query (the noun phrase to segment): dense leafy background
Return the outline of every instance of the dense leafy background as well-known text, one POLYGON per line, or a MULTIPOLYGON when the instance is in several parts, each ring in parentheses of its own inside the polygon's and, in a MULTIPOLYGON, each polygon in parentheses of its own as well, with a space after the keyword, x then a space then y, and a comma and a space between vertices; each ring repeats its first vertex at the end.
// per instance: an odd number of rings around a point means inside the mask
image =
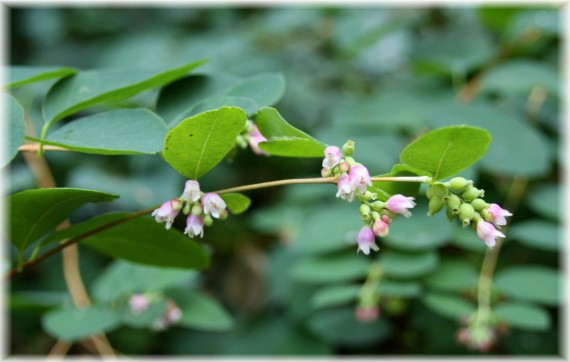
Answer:
MULTIPOLYGON (((113 67, 141 67, 163 72, 200 59, 210 59, 190 76, 129 98, 96 105, 71 116, 71 120, 124 107, 149 109, 159 114, 171 128, 185 117, 224 105, 242 107, 249 116, 262 107, 273 105, 287 122, 328 144, 340 145, 349 138, 357 143, 356 157, 375 174, 389 173, 403 148, 419 134, 435 127, 462 123, 490 130, 493 140, 486 155, 474 166, 462 173, 486 190, 486 199, 504 203, 514 177, 524 186, 497 266, 496 291, 497 313, 514 325, 492 352, 500 354, 559 354, 559 266, 561 209, 558 202, 561 191, 559 175, 562 158, 559 135, 561 131, 559 57, 561 36, 558 10, 545 8, 474 7, 397 9, 371 6, 367 8, 152 8, 10 8, 10 65, 51 66, 42 73, 16 73, 11 82, 14 96, 25 109, 37 132, 42 129, 42 100, 58 77, 80 70, 113 67), (480 87, 473 101, 465 106, 459 100, 473 77, 480 77, 480 87), (24 84, 32 77, 43 82, 24 84)), ((473 308, 474 293, 484 250, 483 244, 469 231, 447 223, 443 214, 429 220, 425 201, 420 201, 412 219, 396 220, 378 255, 355 257, 354 246, 346 242, 361 225, 356 207, 335 199, 332 185, 306 185, 249 192, 251 210, 208 229, 203 243, 212 251, 211 267, 198 274, 168 274, 166 284, 146 285, 141 280, 154 280, 154 271, 131 271, 133 290, 110 290, 121 294, 139 290, 171 290, 170 294, 188 309, 180 326, 160 334, 135 327, 146 324, 98 307, 82 316, 104 322, 111 344, 124 353, 220 355, 457 354, 471 353, 454 341, 458 315, 473 308), (358 324, 353 317, 356 293, 369 264, 379 260, 387 275, 379 287, 383 295, 381 319, 371 324, 358 324)), ((134 144, 105 156, 82 153, 46 153, 59 186, 98 190, 122 196, 111 204, 87 204, 72 215, 72 222, 79 223, 105 211, 137 210, 180 194, 184 179, 154 153, 160 148, 141 149, 134 144)), ((61 271, 59 255, 15 278, 10 287, 10 350, 16 354, 46 354, 56 340, 44 331, 72 313, 61 271)), ((213 169, 201 179, 209 190, 282 178, 319 176, 320 159, 257 157, 245 149, 213 169)), ((81 246, 81 271, 91 293, 103 303, 109 298, 105 286, 118 268, 128 268, 89 248, 81 246)), ((33 177, 19 154, 10 166, 6 194, 35 187, 33 177)), ((64 131, 69 117, 53 125, 53 142, 64 131)), ((76 345, 71 353, 86 352, 76 345)), ((174 226, 183 231, 181 219, 174 226)))

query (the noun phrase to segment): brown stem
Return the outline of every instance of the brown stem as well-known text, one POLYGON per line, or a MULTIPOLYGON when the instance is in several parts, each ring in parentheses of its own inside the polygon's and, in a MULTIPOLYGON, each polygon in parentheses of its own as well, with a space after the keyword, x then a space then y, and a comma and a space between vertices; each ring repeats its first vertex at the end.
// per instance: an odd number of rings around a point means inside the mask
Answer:
MULTIPOLYGON (((18 151, 23 152, 32 152, 37 153, 37 152, 40 148, 41 145, 38 143, 29 143, 27 144, 21 145, 18 149, 18 151)), ((43 148, 44 151, 71 151, 71 150, 61 147, 48 145, 44 145, 43 148)))

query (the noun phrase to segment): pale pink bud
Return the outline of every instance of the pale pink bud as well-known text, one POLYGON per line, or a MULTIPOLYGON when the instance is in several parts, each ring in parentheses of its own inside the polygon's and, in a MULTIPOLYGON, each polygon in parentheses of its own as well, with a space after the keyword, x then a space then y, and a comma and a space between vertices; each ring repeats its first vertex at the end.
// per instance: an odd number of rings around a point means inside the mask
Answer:
POLYGON ((151 216, 155 217, 156 222, 166 222, 166 229, 170 229, 174 220, 178 214, 182 205, 179 199, 173 199, 168 201, 167 201, 161 205, 158 209, 154 210, 151 216))
POLYGON ((388 224, 390 224, 392 220, 388 215, 382 215, 381 218, 381 220, 388 224))
POLYGON ((185 201, 195 202, 199 200, 201 196, 199 182, 194 180, 190 180, 186 181, 184 190, 181 199, 185 201))
POLYGON ((349 175, 345 173, 343 174, 342 174, 337 182, 337 186, 338 190, 336 196, 346 200, 346 201, 351 202, 353 201, 355 194, 351 184, 349 175))
POLYGON ((187 225, 185 229, 184 234, 188 234, 189 237, 192 238, 196 236, 200 236, 202 238, 204 234, 203 227, 204 229, 204 221, 202 217, 200 216, 195 215, 191 213, 187 218, 187 225))
POLYGON ((168 303, 167 307, 167 311, 165 315, 165 317, 168 321, 170 324, 174 324, 180 320, 182 316, 182 312, 179 308, 174 302, 170 300, 168 303))
POLYGON ((130 309, 133 314, 140 314, 147 310, 150 305, 150 301, 149 300, 145 295, 141 294, 133 294, 129 300, 129 303, 130 309))
POLYGON ((255 154, 262 155, 269 155, 269 154, 259 148, 259 143, 267 141, 266 137, 263 136, 255 125, 252 125, 252 127, 249 133, 249 144, 252 150, 255 154))
POLYGON ((378 306, 364 307, 360 307, 360 306, 355 309, 355 316, 358 321, 363 322, 371 322, 377 320, 380 314, 378 306))
POLYGON ((365 226, 361 228, 357 237, 358 248, 356 252, 361 251, 366 255, 369 255, 371 247, 375 251, 379 250, 378 246, 375 243, 375 238, 374 234, 372 230, 369 226, 365 226))
POLYGON ((321 171, 321 176, 323 177, 327 177, 331 176, 331 170, 325 167, 323 167, 321 171))
POLYGON ((413 197, 407 197, 400 194, 396 194, 389 198, 386 203, 386 208, 390 211, 396 214, 400 214, 407 218, 413 214, 407 209, 412 208, 416 205, 413 197))
POLYGON ((204 212, 206 215, 210 215, 215 218, 220 218, 220 212, 226 208, 226 204, 223 200, 218 194, 214 193, 206 193, 202 198, 202 203, 204 212))
POLYGON ((505 236, 504 234, 497 230, 495 228, 491 223, 482 220, 477 223, 477 235, 490 249, 495 245, 496 241, 495 239, 498 237, 504 238, 505 236))
POLYGON ((492 222, 498 227, 505 225, 506 225, 507 221, 506 221, 505 217, 512 216, 512 212, 511 214, 508 210, 502 209, 499 205, 492 203, 487 210, 487 211, 492 217, 492 222))
POLYGON ((340 148, 336 146, 329 146, 325 149, 324 154, 325 152, 325 158, 323 159, 322 166, 323 167, 331 169, 334 167, 341 161, 342 157, 340 148))
POLYGON ((373 230, 374 234, 380 237, 385 237, 388 235, 389 231, 389 225, 384 220, 380 219, 381 220, 376 220, 373 225, 373 230))
POLYGON ((371 186, 372 184, 367 168, 363 166, 359 165, 355 165, 350 168, 350 172, 349 174, 351 183, 353 190, 357 190, 362 194, 366 193, 367 186, 371 186))

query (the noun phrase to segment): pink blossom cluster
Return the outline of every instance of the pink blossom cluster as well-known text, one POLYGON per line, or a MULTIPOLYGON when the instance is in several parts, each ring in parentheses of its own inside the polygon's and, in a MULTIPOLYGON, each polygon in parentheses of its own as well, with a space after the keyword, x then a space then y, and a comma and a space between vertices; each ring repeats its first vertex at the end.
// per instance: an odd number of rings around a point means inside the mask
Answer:
POLYGON ((199 181, 191 180, 186 181, 184 190, 181 196, 165 202, 151 214, 158 223, 166 222, 166 229, 170 229, 174 220, 182 209, 184 214, 188 215, 186 219, 186 226, 184 233, 193 238, 197 236, 203 237, 204 233, 204 226, 210 226, 213 222, 212 218, 221 219, 225 219, 228 214, 226 208, 226 204, 222 198, 216 193, 204 193, 200 191, 199 181))
POLYGON ((495 344, 502 334, 506 333, 507 325, 503 322, 499 322, 493 319, 479 319, 476 310, 472 315, 462 317, 460 321, 461 325, 460 329, 456 332, 456 341, 464 345, 469 349, 476 350, 483 352, 488 352, 495 344))
POLYGON ((503 226, 506 225, 506 221, 505 217, 512 216, 512 214, 508 210, 502 209, 499 205, 492 203, 494 204, 490 204, 489 208, 485 209, 487 213, 487 218, 490 222, 482 220, 478 221, 476 227, 477 236, 491 249, 496 243, 496 238, 499 237, 503 238, 506 236, 498 230, 503 226))
MULTIPOLYGON (((159 331, 165 330, 165 329, 179 321, 182 316, 182 312, 177 305, 172 299, 168 299, 166 310, 163 315, 162 315, 153 322, 152 329, 159 331)), ((145 294, 137 293, 131 296, 128 303, 132 314, 135 315, 140 315, 148 310, 152 303, 151 298, 145 294)))

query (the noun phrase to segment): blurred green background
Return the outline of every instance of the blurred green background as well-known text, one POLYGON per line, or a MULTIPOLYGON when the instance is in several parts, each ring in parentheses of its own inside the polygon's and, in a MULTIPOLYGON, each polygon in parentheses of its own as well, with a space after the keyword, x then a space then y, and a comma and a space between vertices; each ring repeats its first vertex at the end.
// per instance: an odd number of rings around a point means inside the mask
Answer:
MULTIPOLYGON (((263 7, 219 8, 169 6, 148 8, 97 8, 17 7, 8 8, 10 65, 72 66, 81 69, 133 66, 167 66, 201 58, 210 60, 196 72, 221 72, 241 77, 270 72, 281 72, 286 78, 286 94, 275 106, 288 122, 328 144, 340 145, 350 138, 356 142, 356 159, 366 165, 372 174, 388 173, 404 146, 422 132, 444 125, 467 124, 488 128, 494 139, 486 156, 463 174, 486 191, 485 200, 509 206, 514 214, 497 266, 495 303, 521 300, 539 310, 542 322, 529 328, 525 314, 513 317, 513 324, 491 353, 515 355, 560 354, 559 289, 553 299, 532 297, 544 293, 537 274, 560 280, 561 166, 564 160, 561 146, 560 14, 557 8, 475 6, 449 7, 263 7), (531 268, 530 277, 507 279, 520 267, 531 268), (523 293, 505 292, 505 283, 523 293)), ((218 355, 381 355, 472 354, 454 340, 458 325, 457 300, 473 309, 478 275, 485 248, 474 232, 446 222, 444 214, 428 219, 425 198, 421 194, 413 218, 395 220, 377 255, 355 257, 355 246, 347 242, 361 226, 356 206, 336 199, 331 185, 299 185, 248 192, 253 201, 251 210, 208 229, 203 242, 212 252, 212 266, 197 277, 198 287, 223 304, 236 321, 233 329, 223 332, 177 327, 161 333, 124 326, 108 335, 112 345, 125 354, 218 355), (337 300, 326 296, 339 287, 356 288, 364 282, 368 264, 379 261, 388 277, 381 291, 381 319, 369 324, 358 323, 353 316, 355 296, 337 300)), ((141 209, 178 195, 185 180, 157 156, 101 156, 68 152, 46 154, 59 186, 88 188, 120 194, 121 198, 110 205, 83 207, 71 220, 77 223, 104 211, 141 209)), ((67 300, 59 255, 15 278, 11 284, 9 349, 13 354, 46 354, 56 341, 42 330, 41 315, 67 300)), ((245 149, 214 169, 200 181, 209 190, 284 178, 319 176, 321 160, 257 157, 245 149)), ((13 94, 30 110, 29 116, 40 129, 40 103, 53 81, 17 88, 13 94)), ((110 259, 81 246, 81 271, 88 288, 110 263, 110 259)), ((8 193, 36 187, 33 178, 20 155, 9 169, 8 193)), ((121 102, 115 106, 141 106, 156 110, 158 88, 121 102)), ((70 353, 85 353, 81 346, 74 346, 70 353)), ((174 227, 185 229, 179 219, 174 227)))

